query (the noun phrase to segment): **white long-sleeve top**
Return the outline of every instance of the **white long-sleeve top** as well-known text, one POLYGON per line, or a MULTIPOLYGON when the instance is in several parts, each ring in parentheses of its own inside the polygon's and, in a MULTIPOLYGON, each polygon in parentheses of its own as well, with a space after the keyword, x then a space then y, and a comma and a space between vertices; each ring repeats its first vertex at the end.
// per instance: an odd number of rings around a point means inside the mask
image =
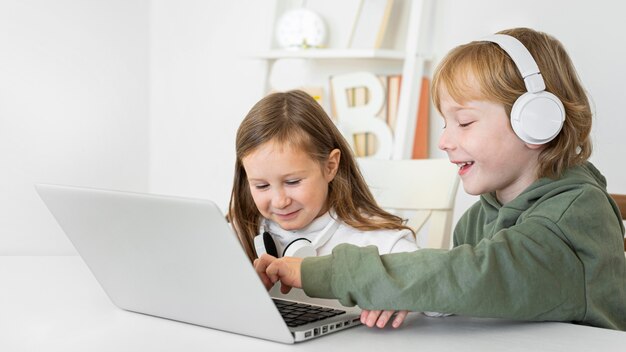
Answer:
MULTIPOLYGON (((346 243, 364 247, 365 246, 373 245, 377 247, 380 254, 414 251, 418 249, 415 238, 411 232, 407 229, 399 230, 376 230, 366 231, 357 229, 350 226, 338 219, 339 225, 327 242, 317 249, 317 255, 319 256, 331 254, 333 248, 339 244, 346 243)), ((281 255, 288 244, 299 238, 305 238, 312 242, 319 236, 322 231, 332 220, 330 213, 328 212, 311 222, 306 228, 293 231, 284 230, 276 223, 266 219, 261 227, 261 233, 266 230, 270 233, 277 248, 277 252, 281 255)))

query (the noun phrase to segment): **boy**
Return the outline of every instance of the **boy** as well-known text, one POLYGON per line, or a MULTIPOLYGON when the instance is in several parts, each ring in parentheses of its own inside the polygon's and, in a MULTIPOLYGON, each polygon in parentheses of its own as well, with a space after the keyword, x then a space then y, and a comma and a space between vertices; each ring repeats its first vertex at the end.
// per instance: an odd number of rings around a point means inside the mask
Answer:
MULTIPOLYGON (((465 191, 481 198, 461 218, 454 231, 454 248, 450 250, 422 250, 416 252, 379 256, 375 247, 359 248, 347 245, 336 247, 331 256, 304 259, 263 257, 254 264, 260 275, 274 282, 281 280, 284 290, 301 286, 309 296, 338 299, 345 305, 357 304, 364 309, 431 311, 475 316, 542 321, 565 321, 626 331, 626 263, 622 245, 624 229, 617 207, 606 192, 606 180, 588 160, 591 152, 590 132, 592 115, 588 100, 567 53, 556 39, 531 29, 519 28, 503 31, 498 35, 457 47, 446 56, 435 73, 433 81, 433 101, 446 122, 439 146, 458 167, 465 191)), ((368 325, 385 326, 390 315, 372 311, 364 313, 363 320, 368 325)))

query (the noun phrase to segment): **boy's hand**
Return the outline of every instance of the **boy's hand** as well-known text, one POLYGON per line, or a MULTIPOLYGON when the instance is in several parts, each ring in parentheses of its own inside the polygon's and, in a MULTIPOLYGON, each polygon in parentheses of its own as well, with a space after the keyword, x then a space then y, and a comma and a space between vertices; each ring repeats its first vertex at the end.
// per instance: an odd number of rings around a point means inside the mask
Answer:
MULTIPOLYGON (((257 273, 268 291, 277 281, 281 281, 281 292, 284 294, 288 293, 292 287, 302 288, 301 277, 301 270, 302 258, 290 257, 284 257, 279 259, 267 254, 263 254, 260 258, 254 261, 254 266, 257 273)), ((377 310, 363 310, 360 318, 362 323, 370 327, 376 326, 380 328, 384 328, 394 313, 396 312, 392 310, 383 311, 377 310)), ((407 315, 409 311, 398 311, 393 321, 392 326, 396 328, 400 327, 407 315)))
POLYGON ((301 266, 303 259, 295 257, 282 257, 284 258, 277 259, 271 262, 267 267, 266 272, 272 283, 279 281, 281 281, 281 292, 284 294, 288 293, 292 287, 300 288, 302 287, 301 278, 301 266))
POLYGON ((269 277, 267 276, 266 271, 267 266, 272 262, 278 259, 268 254, 264 254, 259 258, 254 260, 253 265, 257 273, 265 287, 268 291, 272 288, 273 284, 269 277))
MULTIPOLYGON (((396 312, 392 310, 380 311, 382 310, 363 310, 360 317, 361 323, 369 327, 376 326, 380 328, 384 328, 392 316, 396 312)), ((392 324, 393 328, 397 328, 401 326, 407 315, 409 311, 403 310, 405 311, 398 311, 394 319, 392 324)))
POLYGON ((258 259, 254 261, 254 267, 268 291, 277 281, 281 281, 281 292, 284 294, 288 293, 292 287, 300 288, 302 287, 300 273, 302 258, 290 257, 285 257, 278 259, 270 255, 264 254, 258 259))

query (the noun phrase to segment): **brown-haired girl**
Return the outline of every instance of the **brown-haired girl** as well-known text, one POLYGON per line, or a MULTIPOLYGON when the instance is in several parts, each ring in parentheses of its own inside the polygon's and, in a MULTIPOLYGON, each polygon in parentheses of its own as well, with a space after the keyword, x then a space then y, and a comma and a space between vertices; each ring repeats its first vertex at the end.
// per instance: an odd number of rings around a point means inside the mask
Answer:
MULTIPOLYGON (((293 256, 300 257, 330 254, 335 245, 348 243, 360 246, 376 246, 379 253, 408 252, 418 249, 413 231, 404 225, 402 219, 383 210, 377 205, 360 172, 348 144, 332 121, 317 102, 305 92, 295 90, 287 92, 270 94, 254 105, 240 125, 236 138, 236 159, 234 183, 230 201, 229 217, 249 258, 253 260, 266 252, 274 257, 293 256)), ((399 312, 397 318, 398 326, 407 312, 399 312)), ((383 312, 389 319, 393 311, 383 312)))

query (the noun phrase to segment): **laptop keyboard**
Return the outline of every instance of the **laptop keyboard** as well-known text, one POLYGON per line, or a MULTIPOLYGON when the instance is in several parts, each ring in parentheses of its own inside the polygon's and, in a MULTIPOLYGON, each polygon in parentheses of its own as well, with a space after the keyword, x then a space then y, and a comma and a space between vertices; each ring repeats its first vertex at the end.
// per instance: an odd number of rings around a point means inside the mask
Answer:
POLYGON ((274 302, 281 315, 289 327, 296 327, 327 318, 347 313, 345 312, 347 311, 330 308, 277 299, 273 299, 274 302))

